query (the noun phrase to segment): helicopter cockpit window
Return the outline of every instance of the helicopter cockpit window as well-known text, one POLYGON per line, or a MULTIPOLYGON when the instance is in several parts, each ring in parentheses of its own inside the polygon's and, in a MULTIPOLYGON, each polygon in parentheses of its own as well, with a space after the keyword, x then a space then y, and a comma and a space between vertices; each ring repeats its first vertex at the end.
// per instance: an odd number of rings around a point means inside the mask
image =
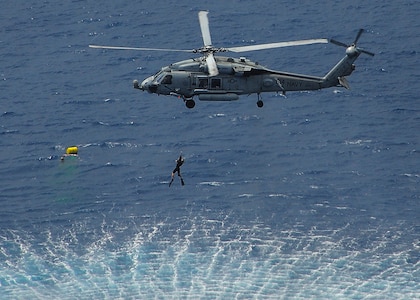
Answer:
POLYGON ((172 75, 167 75, 162 79, 161 83, 164 84, 172 84, 172 75))
POLYGON ((156 82, 160 82, 162 79, 164 75, 164 73, 157 73, 155 76, 155 80, 156 82))
POLYGON ((220 89, 221 87, 221 79, 219 78, 215 78, 211 79, 211 88, 214 89, 220 89))

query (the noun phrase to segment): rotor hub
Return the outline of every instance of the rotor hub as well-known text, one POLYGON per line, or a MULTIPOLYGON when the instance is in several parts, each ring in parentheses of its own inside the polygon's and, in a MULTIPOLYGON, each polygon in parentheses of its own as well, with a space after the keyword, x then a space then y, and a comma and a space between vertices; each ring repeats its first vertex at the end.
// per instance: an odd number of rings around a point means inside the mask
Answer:
POLYGON ((350 57, 353 57, 359 54, 359 52, 356 47, 355 45, 353 45, 349 46, 346 50, 346 55, 350 57))

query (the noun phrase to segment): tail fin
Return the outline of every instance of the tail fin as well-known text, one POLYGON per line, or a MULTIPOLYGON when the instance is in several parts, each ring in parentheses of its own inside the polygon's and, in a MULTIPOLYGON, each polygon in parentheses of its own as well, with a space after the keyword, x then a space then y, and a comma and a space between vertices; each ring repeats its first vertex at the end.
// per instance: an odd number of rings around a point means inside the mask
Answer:
POLYGON ((353 62, 357 59, 358 55, 351 58, 347 55, 328 72, 323 78, 322 87, 325 88, 335 86, 343 86, 349 90, 349 85, 345 77, 350 75, 355 69, 353 62))
POLYGON ((363 29, 360 29, 354 41, 351 45, 347 45, 341 42, 331 39, 330 42, 339 46, 346 47, 346 56, 337 63, 323 78, 322 87, 342 86, 349 89, 349 85, 345 77, 350 75, 355 69, 354 63, 359 56, 364 53, 374 57, 374 53, 367 51, 357 47, 357 42, 364 31, 363 29))

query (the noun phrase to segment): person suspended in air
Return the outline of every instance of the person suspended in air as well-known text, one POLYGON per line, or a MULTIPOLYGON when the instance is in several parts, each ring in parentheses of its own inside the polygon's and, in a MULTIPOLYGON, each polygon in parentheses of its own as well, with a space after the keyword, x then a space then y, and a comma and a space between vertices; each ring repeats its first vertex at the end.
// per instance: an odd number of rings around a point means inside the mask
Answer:
POLYGON ((180 168, 183 164, 184 163, 184 159, 181 154, 178 159, 176 161, 176 166, 172 172, 171 175, 171 180, 169 184, 169 188, 170 187, 174 180, 174 177, 177 172, 180 179, 182 185, 184 185, 184 181, 181 174, 180 168))

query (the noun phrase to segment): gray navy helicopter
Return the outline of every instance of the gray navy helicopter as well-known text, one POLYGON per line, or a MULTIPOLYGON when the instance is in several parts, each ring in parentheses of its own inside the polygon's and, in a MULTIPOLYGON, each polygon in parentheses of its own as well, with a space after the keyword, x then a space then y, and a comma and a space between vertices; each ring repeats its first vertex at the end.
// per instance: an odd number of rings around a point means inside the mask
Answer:
POLYGON ((196 95, 200 101, 231 101, 239 99, 239 95, 257 94, 257 106, 262 108, 263 104, 261 93, 268 92, 279 92, 284 94, 289 91, 298 91, 315 90, 339 86, 349 89, 349 85, 345 77, 350 75, 355 69, 354 62, 362 52, 374 57, 374 53, 359 48, 356 44, 364 30, 360 29, 353 43, 349 45, 332 39, 312 39, 225 48, 214 47, 211 40, 207 11, 200 11, 198 15, 204 46, 198 49, 188 50, 107 46, 89 45, 90 48, 125 50, 154 51, 162 51, 200 53, 201 57, 180 61, 164 67, 154 75, 147 78, 140 84, 137 80, 133 81, 134 88, 151 93, 175 96, 183 100, 188 108, 192 108, 196 105, 194 99, 196 95), (274 48, 324 43, 330 42, 346 48, 346 54, 325 76, 321 77, 272 70, 262 66, 243 57, 235 58, 214 55, 220 52, 233 52, 237 53, 274 48))

